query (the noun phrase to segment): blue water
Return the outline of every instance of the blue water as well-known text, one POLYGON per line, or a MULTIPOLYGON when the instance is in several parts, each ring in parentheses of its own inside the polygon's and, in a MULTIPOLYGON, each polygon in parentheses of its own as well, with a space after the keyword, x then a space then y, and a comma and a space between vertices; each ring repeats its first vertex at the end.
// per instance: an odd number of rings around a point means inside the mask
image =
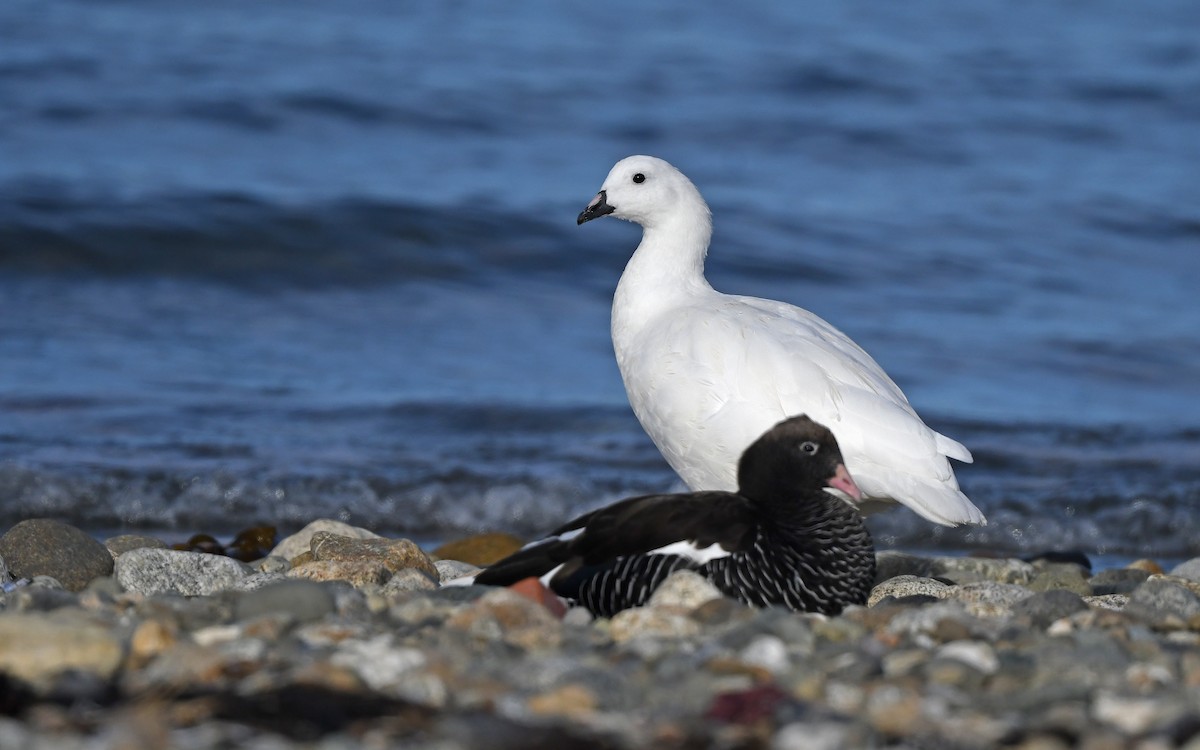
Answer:
POLYGON ((971 446, 978 461, 958 471, 963 487, 993 521, 986 529, 940 530, 902 509, 871 519, 880 547, 1021 552, 1071 545, 1094 555, 1182 557, 1200 553, 1200 5, 1182 0, 1152 4, 925 0, 896 6, 833 2, 721 8, 679 3, 488 3, 12 2, 0 7, 0 525, 47 514, 99 531, 228 532, 257 521, 292 528, 320 515, 432 539, 490 527, 531 534, 597 502, 673 487, 675 479, 630 415, 608 343, 608 304, 638 229, 609 219, 576 228, 574 219, 620 156, 658 154, 688 172, 712 205, 716 229, 708 276, 720 290, 788 300, 823 315, 874 354, 931 424, 971 446))

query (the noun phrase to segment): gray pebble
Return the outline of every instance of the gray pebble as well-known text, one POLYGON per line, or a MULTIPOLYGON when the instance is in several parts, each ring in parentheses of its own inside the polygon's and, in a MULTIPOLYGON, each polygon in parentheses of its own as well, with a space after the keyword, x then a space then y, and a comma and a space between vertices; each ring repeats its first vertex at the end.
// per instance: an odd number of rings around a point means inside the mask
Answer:
POLYGON ((1093 589, 1087 578, 1083 569, 1077 565, 1071 564, 1052 564, 1042 565, 1028 585, 1029 590, 1036 592, 1055 590, 1066 590, 1081 596, 1093 595, 1093 589))
POLYGON ((447 581, 466 576, 473 575, 479 572, 482 568, 465 562, 454 560, 437 560, 434 564, 439 576, 439 583, 444 583, 447 581))
POLYGON ((271 552, 269 556, 279 557, 290 561, 301 554, 310 551, 312 537, 319 532, 327 532, 340 536, 358 539, 380 538, 378 534, 365 528, 355 527, 340 521, 329 519, 317 519, 306 525, 303 529, 281 540, 271 552))
POLYGON ((649 606, 677 607, 690 610, 710 601, 724 597, 722 592, 706 578, 691 570, 680 570, 671 573, 653 593, 648 603, 649 606))
POLYGON ((911 576, 923 578, 931 578, 937 575, 935 562, 931 559, 906 553, 888 550, 877 552, 876 557, 876 584, 901 576, 911 576))
POLYGON ((1200 597, 1184 586, 1174 582, 1160 578, 1151 578, 1136 588, 1132 593, 1124 611, 1129 614, 1155 625, 1171 627, 1184 627, 1192 617, 1200 616, 1200 597))
POLYGON ((287 614, 302 624, 318 620, 335 611, 336 603, 330 586, 321 583, 292 579, 286 579, 265 586, 257 590, 243 593, 237 598, 234 607, 234 617, 238 620, 246 620, 273 614, 287 614))
POLYGON ((1188 560, 1175 566, 1170 572, 1171 575, 1176 576, 1194 581, 1200 581, 1200 557, 1196 557, 1188 560))
POLYGON ((1064 589, 1053 589, 1036 593, 1012 604, 1012 611, 1015 616, 1028 618, 1034 627, 1044 629, 1057 620, 1088 609, 1088 606, 1078 594, 1064 589))
POLYGON ((49 519, 32 519, 19 522, 0 538, 0 555, 5 561, 12 576, 19 578, 34 578, 42 575, 55 577, 67 590, 80 591, 94 578, 111 574, 113 570, 113 558, 105 546, 81 530, 65 523, 49 519))
POLYGON ((1146 570, 1131 568, 1116 568, 1098 572, 1089 579, 1089 584, 1092 588, 1094 595, 1121 594, 1130 594, 1149 577, 1150 573, 1146 570))
POLYGON ((787 724, 772 739, 770 745, 771 750, 842 750, 853 745, 849 742, 850 728, 842 723, 830 721, 787 724))
POLYGON ((235 582, 231 589, 244 592, 253 591, 269 586, 282 581, 297 580, 289 578, 280 572, 259 572, 252 573, 241 579, 235 582))
POLYGON ((874 587, 868 598, 868 606, 873 606, 883 599, 889 597, 900 599, 912 596, 931 596, 939 599, 946 598, 950 593, 950 588, 946 583, 929 578, 924 578, 911 575, 902 575, 886 581, 874 587))
POLYGON ((192 552, 146 548, 139 548, 122 554, 116 561, 116 576, 121 585, 128 591, 149 596, 165 593, 172 593, 187 596, 205 595, 231 588, 247 575, 246 568, 239 562, 229 557, 192 552))
POLYGON ((274 555, 269 555, 252 564, 260 573, 277 573, 284 574, 293 568, 289 559, 274 555))
POLYGON ((1015 559, 970 557, 934 557, 936 574, 960 584, 975 583, 987 581, 1012 584, 1028 584, 1036 574, 1035 567, 1030 563, 1015 559))
POLYGON ((124 534, 105 539, 104 544, 114 559, 122 554, 133 549, 146 548, 153 548, 164 549, 168 548, 166 542, 158 538, 135 534, 124 534))
POLYGON ((433 590, 439 587, 439 583, 423 571, 413 568, 405 568, 396 572, 381 588, 381 594, 385 597, 391 597, 402 592, 433 590))

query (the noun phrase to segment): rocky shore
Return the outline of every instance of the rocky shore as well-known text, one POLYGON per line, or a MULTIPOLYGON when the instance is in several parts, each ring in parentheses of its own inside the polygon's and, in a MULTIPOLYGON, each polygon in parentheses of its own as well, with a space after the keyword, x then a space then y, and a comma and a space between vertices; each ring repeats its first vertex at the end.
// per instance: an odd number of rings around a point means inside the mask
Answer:
POLYGON ((316 521, 255 562, 169 548, 157 538, 120 536, 102 543, 62 523, 33 519, 0 537, 0 748, 437 748, 769 748, 776 750, 855 748, 1188 748, 1200 750, 1200 558, 1163 573, 1150 564, 1092 572, 1084 559, 931 558, 880 552, 879 581, 868 604, 832 618, 742 607, 690 573, 676 574, 648 606, 603 620, 562 606, 538 588, 439 587, 475 566, 332 521, 316 521))

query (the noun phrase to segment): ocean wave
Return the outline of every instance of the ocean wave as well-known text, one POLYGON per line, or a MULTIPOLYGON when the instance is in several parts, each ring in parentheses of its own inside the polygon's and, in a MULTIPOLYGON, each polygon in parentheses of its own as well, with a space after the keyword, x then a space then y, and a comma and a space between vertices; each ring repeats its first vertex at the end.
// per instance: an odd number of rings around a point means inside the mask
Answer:
MULTIPOLYGON (((59 450, 29 451, 27 445, 0 443, 0 494, 7 499, 0 511, 0 525, 30 517, 53 516, 93 529, 192 531, 229 530, 264 523, 292 529, 318 517, 333 517, 387 534, 442 539, 485 530, 506 530, 529 538, 582 512, 627 496, 682 488, 627 410, 614 407, 548 407, 464 404, 402 404, 391 407, 289 411, 221 437, 197 425, 192 432, 148 442, 138 435, 169 432, 148 423, 133 430, 128 441, 110 432, 103 439, 60 447, 74 458, 70 462, 21 459, 21 455, 59 456, 59 450)), ((977 462, 956 467, 964 489, 990 518, 987 527, 936 527, 901 507, 869 518, 880 548, 994 552, 1019 555, 1072 547, 1093 554, 1176 559, 1200 555, 1200 520, 1193 511, 1200 501, 1200 431, 1109 426, 1084 428, 960 421, 937 425, 973 447, 977 462)), ((221 415, 192 413, 184 423, 221 415)))
POLYGON ((479 207, 428 207, 349 198, 316 205, 287 206, 236 193, 164 196, 129 202, 111 198, 78 196, 53 184, 14 186, 6 198, 0 197, 0 269, 19 273, 115 276, 184 276, 239 284, 364 285, 424 280, 491 283, 499 272, 533 276, 571 276, 582 281, 611 275, 608 286, 615 285, 615 268, 598 275, 589 272, 613 265, 602 255, 588 251, 588 238, 571 232, 574 217, 562 216, 562 227, 479 207))

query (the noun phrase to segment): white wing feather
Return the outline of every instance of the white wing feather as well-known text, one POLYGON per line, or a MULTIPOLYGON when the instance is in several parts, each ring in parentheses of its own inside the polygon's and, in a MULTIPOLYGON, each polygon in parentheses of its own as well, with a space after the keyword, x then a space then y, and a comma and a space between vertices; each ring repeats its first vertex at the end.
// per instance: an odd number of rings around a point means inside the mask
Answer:
POLYGON ((618 359, 634 411, 667 460, 692 489, 735 490, 737 457, 752 441, 783 418, 803 413, 831 428, 837 438, 851 474, 868 498, 901 502, 928 519, 942 524, 983 523, 983 516, 959 489, 946 456, 969 462, 972 457, 964 446, 928 428, 913 410, 899 388, 864 350, 828 323, 801 308, 770 300, 713 293, 647 323, 618 359))

